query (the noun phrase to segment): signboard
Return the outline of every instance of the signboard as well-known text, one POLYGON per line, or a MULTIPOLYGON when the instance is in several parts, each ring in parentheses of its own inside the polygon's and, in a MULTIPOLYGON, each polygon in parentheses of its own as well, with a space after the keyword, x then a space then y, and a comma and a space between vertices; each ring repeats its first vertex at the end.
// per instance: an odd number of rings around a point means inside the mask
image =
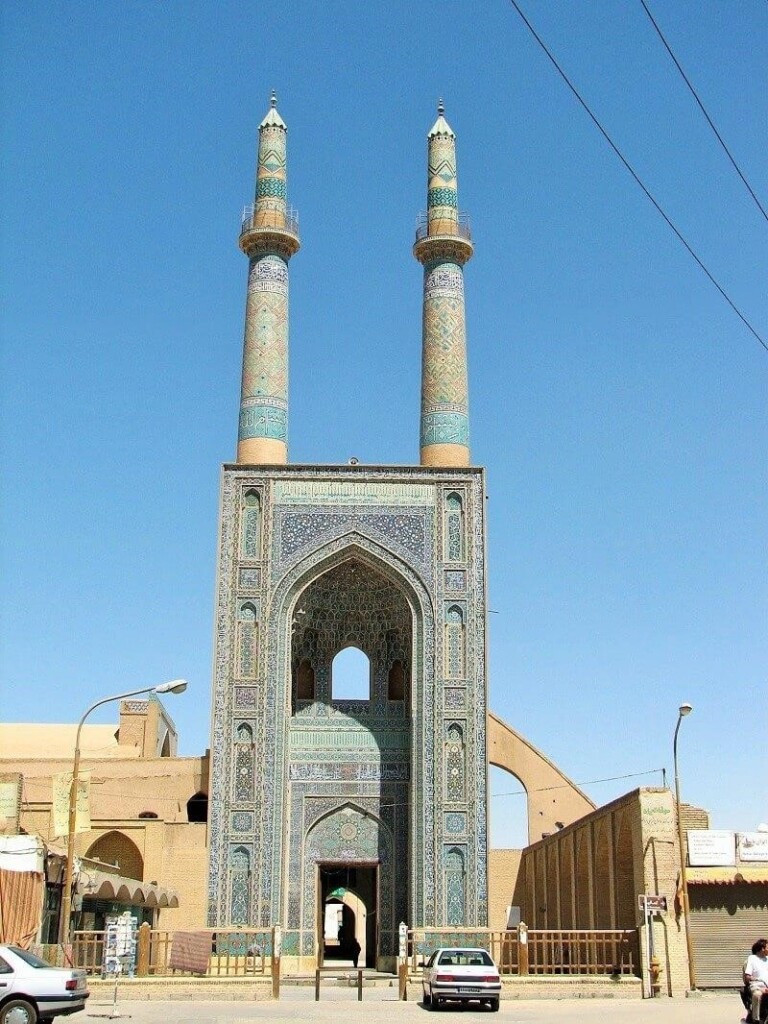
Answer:
POLYGON ((667 910, 667 897, 653 894, 645 894, 638 897, 639 906, 642 911, 649 914, 658 913, 665 913, 667 910))
POLYGON ((6 831, 10 833, 18 832, 21 801, 21 784, 22 776, 19 774, 14 776, 0 776, 0 831, 6 831))
POLYGON ((768 862, 768 832, 747 832, 737 834, 737 840, 739 852, 739 857, 742 862, 768 862))
MULTIPOLYGON (((53 791, 52 800, 53 836, 67 836, 69 832, 69 806, 72 777, 72 772, 65 772, 53 776, 52 781, 53 791)), ((89 807, 90 785, 90 773, 78 773, 78 787, 75 826, 75 834, 91 830, 89 807)))
POLYGON ((687 830, 688 850, 688 863, 692 866, 735 866, 735 832, 719 830, 687 830))

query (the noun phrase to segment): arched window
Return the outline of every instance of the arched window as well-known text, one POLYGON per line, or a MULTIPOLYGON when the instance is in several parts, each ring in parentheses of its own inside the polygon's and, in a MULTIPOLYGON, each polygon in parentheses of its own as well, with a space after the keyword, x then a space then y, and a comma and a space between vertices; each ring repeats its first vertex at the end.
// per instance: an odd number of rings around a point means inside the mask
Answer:
POLYGON ((458 605, 453 605, 448 608, 446 614, 445 641, 445 663, 446 675, 450 678, 463 678, 465 670, 464 641, 464 617, 462 609, 458 605))
POLYGON ((370 661, 363 651, 355 647, 346 647, 337 654, 333 660, 332 667, 332 700, 357 700, 366 701, 370 700, 370 690, 371 678, 370 661))
POLYGON ((241 926, 249 923, 250 888, 250 852, 245 846, 238 846, 233 848, 230 854, 230 920, 232 925, 241 926))
POLYGON ((115 865, 119 873, 127 878, 142 880, 144 867, 143 858, 136 844, 125 835, 117 831, 111 831, 101 836, 88 850, 85 857, 107 864, 115 865))
POLYGON ((258 647, 258 627, 256 607, 249 602, 242 605, 240 609, 237 626, 237 677, 243 679, 252 679, 256 678, 258 647))
POLYGON ((202 792, 198 792, 189 799, 187 803, 187 820, 191 823, 203 823, 207 822, 208 814, 208 795, 202 792))
POLYGON ((447 728, 445 744, 445 783, 446 797, 449 802, 463 802, 465 798, 465 752, 463 732, 459 724, 453 723, 447 728))
POLYGON ((462 561, 464 557, 464 540, 463 505, 461 496, 454 492, 447 495, 445 502, 444 522, 445 544, 445 556, 448 561, 462 561))
POLYGON ((254 798, 254 759, 253 730, 248 723, 241 723, 236 729, 235 756, 235 801, 241 803, 251 803, 254 798))
POLYGON ((242 553, 245 558, 258 559, 260 554, 261 516, 260 500, 258 493, 254 490, 248 490, 244 496, 242 512, 242 523, 241 546, 242 553))
POLYGON ((460 925, 464 923, 465 917, 465 862, 462 850, 454 846, 446 851, 444 860, 445 876, 446 910, 447 924, 452 925, 460 925))

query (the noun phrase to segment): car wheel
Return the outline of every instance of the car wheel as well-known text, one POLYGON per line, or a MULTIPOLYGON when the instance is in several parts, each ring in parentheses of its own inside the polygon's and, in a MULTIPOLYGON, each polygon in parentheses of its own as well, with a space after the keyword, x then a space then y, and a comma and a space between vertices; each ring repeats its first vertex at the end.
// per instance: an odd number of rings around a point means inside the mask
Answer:
POLYGON ((431 1002, 431 994, 426 987, 423 987, 423 1004, 426 1006, 430 1006, 431 1002))
POLYGON ((431 993, 430 1005, 431 1010, 439 1011, 441 1007, 441 1001, 438 997, 431 993))
POLYGON ((38 1016, 34 1006, 26 1000, 22 999, 12 999, 4 1005, 0 1011, 0 1024, 37 1024, 38 1020, 38 1016))
POLYGON ((490 1011, 495 1012, 499 1010, 500 1002, 499 998, 494 998, 489 1001, 490 1011))

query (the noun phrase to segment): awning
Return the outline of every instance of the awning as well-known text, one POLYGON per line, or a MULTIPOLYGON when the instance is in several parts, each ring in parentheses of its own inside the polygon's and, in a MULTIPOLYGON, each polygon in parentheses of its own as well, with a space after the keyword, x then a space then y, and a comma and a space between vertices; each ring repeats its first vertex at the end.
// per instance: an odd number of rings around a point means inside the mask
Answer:
POLYGON ((178 895, 175 890, 165 888, 154 883, 144 882, 90 868, 81 869, 77 882, 76 891, 85 898, 112 900, 129 905, 152 908, 179 907, 178 895))
POLYGON ((768 864, 757 866, 748 866, 744 865, 728 867, 690 867, 686 869, 686 876, 688 884, 721 884, 768 883, 768 864))

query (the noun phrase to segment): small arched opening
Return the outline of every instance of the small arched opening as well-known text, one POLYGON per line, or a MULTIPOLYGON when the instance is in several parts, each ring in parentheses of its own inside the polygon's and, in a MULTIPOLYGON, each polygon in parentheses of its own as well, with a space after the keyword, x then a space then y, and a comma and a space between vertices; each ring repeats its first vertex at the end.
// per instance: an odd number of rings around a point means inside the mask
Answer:
POLYGON ((369 657, 360 649, 354 646, 348 646, 339 652, 333 659, 331 683, 332 693, 332 700, 347 700, 370 701, 371 679, 371 670, 369 657))
POLYGON ((189 799, 187 803, 187 820, 191 823, 206 823, 208 819, 208 795, 202 792, 198 792, 189 799))

